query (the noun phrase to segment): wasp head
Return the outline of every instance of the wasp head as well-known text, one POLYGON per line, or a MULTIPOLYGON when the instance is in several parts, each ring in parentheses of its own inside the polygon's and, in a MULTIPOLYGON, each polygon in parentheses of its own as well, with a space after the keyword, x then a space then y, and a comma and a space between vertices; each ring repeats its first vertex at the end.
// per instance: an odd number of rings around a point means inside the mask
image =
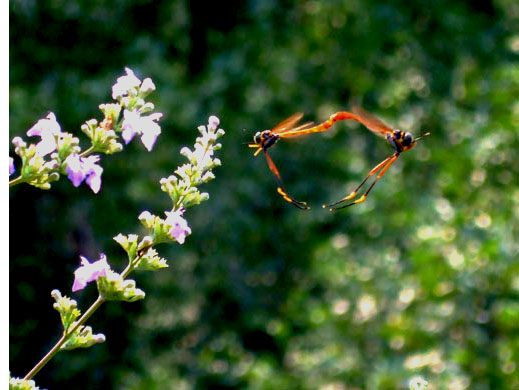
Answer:
POLYGON ((397 153, 403 152, 410 149, 415 145, 416 141, 413 135, 409 132, 398 130, 394 130, 392 133, 387 135, 388 142, 392 145, 397 153))

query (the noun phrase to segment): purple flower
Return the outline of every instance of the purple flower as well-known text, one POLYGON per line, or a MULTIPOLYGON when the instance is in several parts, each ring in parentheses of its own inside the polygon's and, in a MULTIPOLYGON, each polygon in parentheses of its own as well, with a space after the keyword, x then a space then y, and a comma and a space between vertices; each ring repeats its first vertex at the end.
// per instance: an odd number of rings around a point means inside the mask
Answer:
POLYGON ((14 163, 14 159, 11 157, 9 157, 9 175, 12 175, 15 171, 14 163))
POLYGON ((55 114, 50 111, 46 118, 40 120, 27 131, 27 136, 37 136, 41 137, 41 141, 36 145, 36 154, 42 157, 56 150, 57 146, 56 140, 56 136, 62 135, 61 128, 59 124, 56 120, 55 114))
POLYGON ((96 164, 100 160, 99 156, 80 157, 78 154, 72 154, 65 160, 66 166, 67 164, 66 170, 68 177, 76 188, 85 180, 94 193, 98 193, 101 186, 101 175, 103 171, 102 167, 96 164))
POLYGON ((138 79, 130 68, 126 67, 125 69, 127 74, 118 78, 116 84, 113 85, 112 90, 112 94, 113 100, 123 96, 127 95, 130 89, 138 87, 141 83, 139 79, 138 79))
POLYGON ((124 110, 124 119, 122 125, 123 130, 122 133, 122 137, 127 145, 133 139, 136 134, 141 134, 141 141, 148 151, 152 150, 158 136, 161 132, 161 128, 156 122, 162 117, 162 113, 155 113, 148 116, 141 116, 138 111, 134 111, 124 110))
POLYGON ((89 282, 97 280, 101 276, 106 276, 107 272, 110 268, 107 262, 105 254, 100 254, 99 260, 91 264, 86 257, 80 256, 81 260, 81 265, 74 273, 75 277, 74 282, 72 287, 72 291, 75 292, 79 290, 84 289, 89 282))
POLYGON ((66 165, 66 170, 68 177, 71 181, 76 188, 81 184, 85 177, 84 173, 82 169, 81 158, 78 154, 69 155, 65 161, 66 165))
POLYGON ((186 235, 191 234, 191 230, 186 221, 182 216, 183 214, 183 209, 177 211, 165 212, 167 217, 165 221, 166 224, 171 226, 169 233, 171 237, 175 239, 180 244, 184 244, 186 235))

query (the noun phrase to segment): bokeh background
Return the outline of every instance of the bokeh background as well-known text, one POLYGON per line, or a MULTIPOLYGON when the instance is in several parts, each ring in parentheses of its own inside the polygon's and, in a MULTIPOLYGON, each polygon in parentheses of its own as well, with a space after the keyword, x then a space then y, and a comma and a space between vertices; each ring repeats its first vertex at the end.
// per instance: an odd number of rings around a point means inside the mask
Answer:
MULTIPOLYGON (((158 214, 170 206, 167 196, 159 190, 158 180, 184 161, 178 150, 193 143, 199 126, 215 113, 226 131, 215 180, 205 186, 212 199, 185 213, 193 232, 185 244, 158 247, 171 266, 163 272, 133 275, 148 296, 143 302, 106 304, 87 322, 108 341, 94 348, 61 353, 35 377, 38 386, 51 389, 288 389, 315 390, 406 389, 409 378, 420 374, 430 382, 430 389, 519 390, 519 3, 514 0, 420 0, 244 1, 10 0, 10 103, 9 138, 21 134, 52 109, 65 130, 76 133, 87 146, 79 125, 91 118, 101 119, 98 104, 111 101, 111 86, 129 65, 141 79, 151 76, 158 89, 150 98, 163 115, 161 136, 151 154, 136 140, 120 154, 103 157, 103 188, 96 196, 85 185, 77 189, 64 177, 47 192, 23 185, 10 189, 10 372, 23 377, 60 336, 59 316, 52 307, 51 289, 57 288, 69 296, 80 253, 94 260, 103 251, 115 269, 123 270, 125 257, 112 236, 141 231, 136 216, 145 209, 158 214), (359 104, 389 122, 416 135, 428 131, 432 134, 395 163, 363 204, 333 214, 319 207, 348 194, 374 165, 392 153, 388 144, 356 123, 339 123, 326 133, 279 142, 271 152, 293 197, 308 201, 314 208, 304 213, 283 201, 275 192, 275 182, 262 155, 255 158, 245 144, 257 130, 267 129, 297 111, 304 111, 306 120, 321 122, 334 112, 359 104)), ((74 295, 84 311, 96 296, 92 287, 74 295)))

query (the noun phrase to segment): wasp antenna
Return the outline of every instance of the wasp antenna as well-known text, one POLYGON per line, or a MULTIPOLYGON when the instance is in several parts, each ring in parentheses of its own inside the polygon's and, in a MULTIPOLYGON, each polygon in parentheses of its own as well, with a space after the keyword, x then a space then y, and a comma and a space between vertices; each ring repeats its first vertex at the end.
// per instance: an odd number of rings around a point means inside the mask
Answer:
POLYGON ((425 137, 430 135, 430 132, 425 132, 427 133, 424 133, 418 137, 416 139, 415 137, 415 142, 425 137))

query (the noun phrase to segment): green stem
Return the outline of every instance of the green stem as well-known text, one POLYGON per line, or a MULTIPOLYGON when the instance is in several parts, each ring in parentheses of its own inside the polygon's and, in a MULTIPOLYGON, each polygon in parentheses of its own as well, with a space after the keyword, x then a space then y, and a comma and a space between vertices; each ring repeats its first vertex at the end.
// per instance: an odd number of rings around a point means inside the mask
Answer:
POLYGON ((21 176, 17 177, 19 178, 14 179, 9 182, 9 187, 11 187, 22 183, 25 182, 24 178, 21 176))
POLYGON ((49 352, 43 357, 39 363, 35 365, 33 369, 24 377, 25 380, 29 380, 45 366, 60 350, 62 346, 67 340, 81 325, 85 323, 88 318, 98 309, 105 300, 106 299, 100 296, 97 299, 90 307, 81 317, 76 323, 76 325, 68 332, 63 335, 49 352))
POLYGON ((90 147, 86 150, 80 154, 80 157, 85 157, 95 152, 95 148, 92 146, 90 147))
POLYGON ((139 261, 144 255, 154 244, 150 244, 138 250, 137 254, 132 262, 130 262, 126 268, 125 268, 121 274, 121 276, 124 280, 131 273, 136 265, 139 261))

